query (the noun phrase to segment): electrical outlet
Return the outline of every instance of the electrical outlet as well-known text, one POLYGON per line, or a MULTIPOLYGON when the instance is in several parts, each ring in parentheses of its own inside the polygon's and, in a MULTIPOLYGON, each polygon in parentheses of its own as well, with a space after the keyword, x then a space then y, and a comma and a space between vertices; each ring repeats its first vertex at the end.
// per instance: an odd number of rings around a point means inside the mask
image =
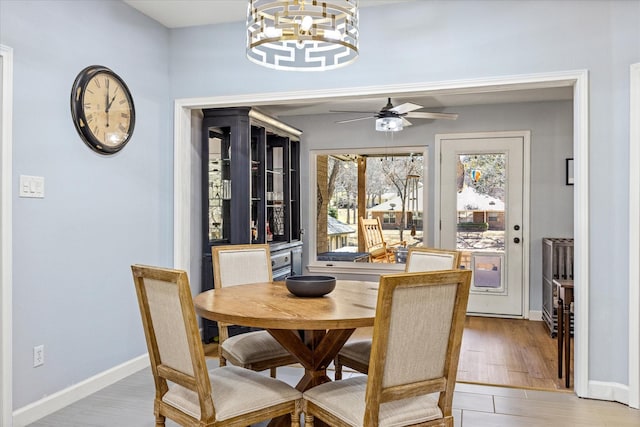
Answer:
POLYGON ((33 351, 33 367, 37 367, 43 365, 44 363, 44 345, 37 345, 39 346, 34 346, 33 351))

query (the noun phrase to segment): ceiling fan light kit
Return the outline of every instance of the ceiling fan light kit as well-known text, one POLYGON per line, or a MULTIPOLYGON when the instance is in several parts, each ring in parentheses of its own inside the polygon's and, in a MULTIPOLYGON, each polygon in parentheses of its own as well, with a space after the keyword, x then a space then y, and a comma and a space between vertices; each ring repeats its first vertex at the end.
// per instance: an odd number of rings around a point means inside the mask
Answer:
POLYGON ((395 132, 403 130, 404 126, 403 125, 403 121, 401 117, 382 117, 376 119, 375 126, 376 131, 395 132))
POLYGON ((277 70, 308 71, 318 71, 329 70, 345 66, 356 60, 358 56, 358 0, 337 0, 321 2, 314 0, 290 0, 286 1, 264 0, 249 0, 247 16, 247 42, 246 53, 249 60, 260 65, 277 70))

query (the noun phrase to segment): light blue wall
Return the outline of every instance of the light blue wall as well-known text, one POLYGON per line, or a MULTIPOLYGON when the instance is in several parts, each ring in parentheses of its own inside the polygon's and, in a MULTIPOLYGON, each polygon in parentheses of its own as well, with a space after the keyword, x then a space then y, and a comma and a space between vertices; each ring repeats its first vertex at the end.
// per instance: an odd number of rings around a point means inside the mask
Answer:
POLYGON ((177 30, 171 32, 171 97, 178 98, 377 85, 445 81, 585 69, 589 71, 590 165, 590 269, 589 379, 628 385, 628 275, 627 271, 628 223, 629 65, 640 61, 640 1, 630 1, 490 1, 461 0, 457 1, 420 1, 360 9, 360 58, 353 64, 345 68, 321 74, 285 73, 259 67, 247 61, 244 55, 244 31, 242 23, 177 30))
POLYGON ((640 61, 640 1, 422 1, 361 9, 361 58, 349 67, 323 74, 285 73, 259 68, 244 57, 244 31, 242 23, 170 31, 118 1, 0 1, 0 43, 14 48, 14 183, 21 174, 45 176, 47 197, 41 200, 18 198, 15 184, 13 213, 14 407, 19 408, 146 352, 129 267, 132 262, 172 265, 172 229, 172 100, 176 98, 436 81, 582 69, 590 71, 591 241, 590 379, 627 384, 627 221, 629 113, 629 64, 640 61), (78 71, 90 64, 108 65, 123 77, 133 93, 138 115, 134 137, 123 151, 112 157, 102 157, 86 148, 75 132, 69 113, 69 90, 78 71), (45 344, 45 366, 32 369, 32 346, 45 344))
POLYGON ((13 201, 13 402, 16 409, 56 392, 145 353, 146 348, 129 265, 136 262, 165 265, 172 264, 172 104, 169 96, 168 47, 170 31, 118 1, 4 1, 0 1, 0 43, 14 48, 13 165, 14 196, 13 201), (106 157, 93 152, 80 140, 70 117, 70 90, 76 76, 85 66, 100 64, 111 68, 123 78, 131 90, 137 111, 136 127, 131 141, 120 153, 106 157), (45 180, 45 199, 18 198, 18 183, 20 174, 44 176, 45 180), (44 343, 45 365, 32 368, 32 347, 44 343))

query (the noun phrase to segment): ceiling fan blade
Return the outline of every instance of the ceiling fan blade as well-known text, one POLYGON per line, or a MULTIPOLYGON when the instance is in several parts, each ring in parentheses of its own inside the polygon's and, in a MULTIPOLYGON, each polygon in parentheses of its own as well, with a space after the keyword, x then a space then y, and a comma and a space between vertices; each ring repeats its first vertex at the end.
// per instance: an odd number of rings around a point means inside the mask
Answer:
POLYGON ((363 111, 345 110, 329 110, 330 113, 348 113, 367 114, 376 114, 379 112, 375 111, 363 111))
POLYGON ((414 112, 406 114, 406 117, 412 118, 435 119, 444 119, 455 120, 459 117, 457 113, 446 113, 424 112, 414 112))
POLYGON ((403 126, 405 127, 410 126, 413 124, 405 118, 403 117, 402 117, 403 126))
POLYGON ((406 103, 399 105, 390 109, 390 111, 400 114, 408 113, 408 112, 423 108, 423 106, 411 103, 406 103))
POLYGON ((371 116, 367 117, 363 117, 352 119, 350 119, 338 121, 336 123, 340 124, 353 122, 362 120, 371 119, 375 118, 375 116, 371 116))

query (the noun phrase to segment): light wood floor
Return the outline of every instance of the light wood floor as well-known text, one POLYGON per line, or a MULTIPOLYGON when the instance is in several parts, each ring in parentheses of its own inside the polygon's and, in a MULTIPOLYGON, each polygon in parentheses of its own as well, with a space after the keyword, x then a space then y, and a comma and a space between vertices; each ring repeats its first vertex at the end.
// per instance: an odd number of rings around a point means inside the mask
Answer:
POLYGON ((557 371, 557 338, 551 338, 544 322, 515 319, 503 319, 467 316, 463 337, 457 378, 458 382, 465 382, 547 390, 573 391, 573 363, 570 372, 570 389, 565 388, 565 378, 558 379, 557 371))
MULTIPOLYGON (((570 372, 570 388, 565 388, 565 379, 557 377, 557 339, 551 337, 543 322, 517 319, 507 319, 467 316, 460 354, 457 382, 546 390, 573 391, 573 363, 570 372)), ((363 328, 356 331, 352 339, 358 339, 371 336, 372 328, 363 328)))

